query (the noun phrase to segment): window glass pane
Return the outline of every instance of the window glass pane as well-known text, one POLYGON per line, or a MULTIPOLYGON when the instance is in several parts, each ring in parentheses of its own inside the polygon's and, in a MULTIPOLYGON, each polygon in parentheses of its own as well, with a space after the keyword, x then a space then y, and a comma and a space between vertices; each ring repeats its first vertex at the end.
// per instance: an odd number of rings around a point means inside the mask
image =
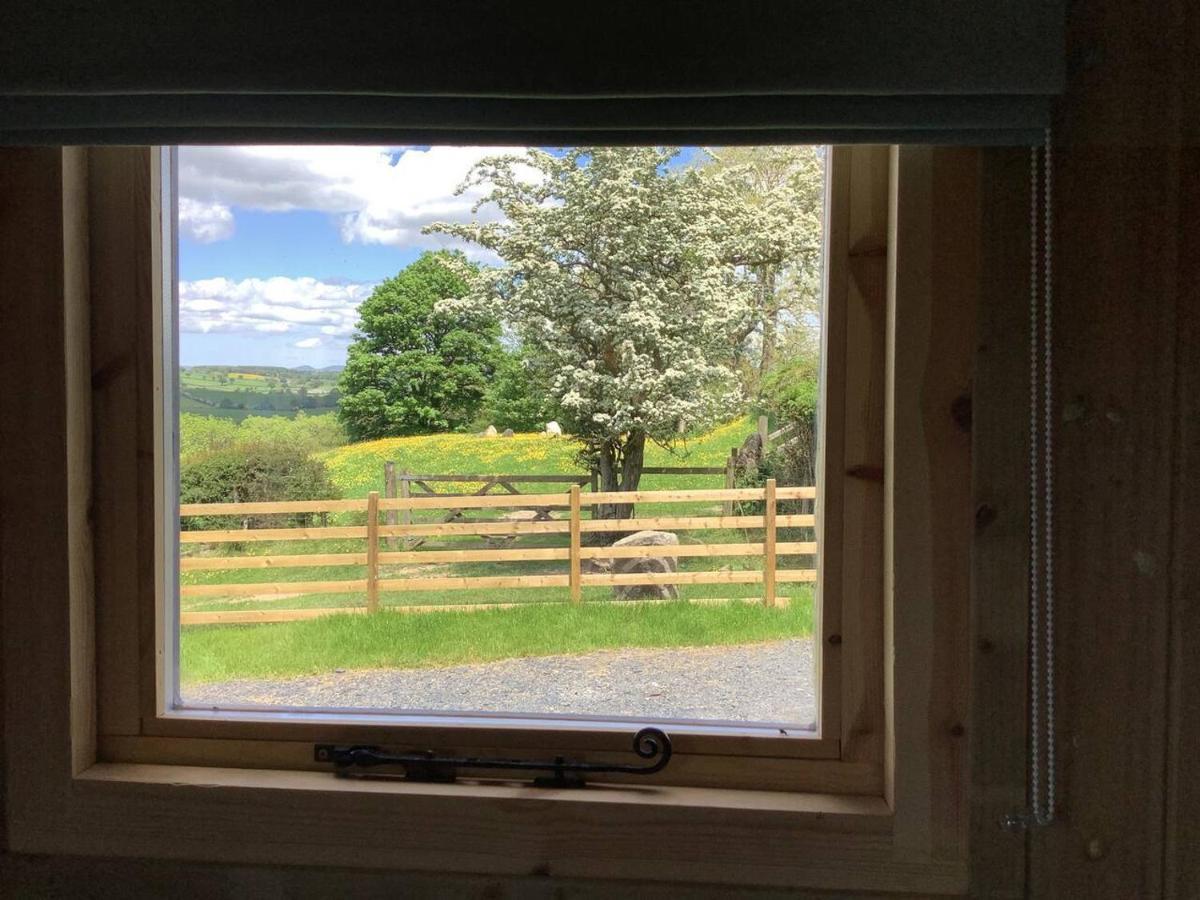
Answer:
POLYGON ((256 706, 772 723, 811 728, 816 710, 812 638, 817 551, 814 523, 826 151, 817 147, 519 148, 181 147, 177 152, 179 502, 178 703, 207 709, 256 706))

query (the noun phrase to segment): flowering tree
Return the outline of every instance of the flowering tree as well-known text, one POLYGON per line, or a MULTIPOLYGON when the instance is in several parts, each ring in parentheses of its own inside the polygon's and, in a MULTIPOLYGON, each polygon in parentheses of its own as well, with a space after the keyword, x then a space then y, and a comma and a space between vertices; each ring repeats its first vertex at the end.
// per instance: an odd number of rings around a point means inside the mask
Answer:
POLYGON ((824 194, 824 162, 819 148, 808 146, 757 146, 710 149, 709 176, 721 179, 737 200, 727 206, 732 256, 752 286, 752 309, 741 340, 758 340, 759 350, 756 376, 746 380, 761 384, 775 366, 784 323, 798 324, 805 339, 798 342, 793 335, 791 345, 807 344, 806 353, 815 353, 815 339, 819 329, 820 260, 824 194))
POLYGON ((705 177, 697 167, 671 166, 677 150, 642 148, 577 148, 558 155, 538 150, 485 159, 473 168, 460 191, 487 185, 490 191, 479 204, 496 203, 504 215, 503 221, 431 225, 427 230, 456 236, 493 251, 507 264, 467 275, 469 288, 461 298, 442 304, 496 315, 514 325, 527 349, 546 365, 554 404, 562 410, 567 428, 584 442, 584 455, 599 470, 602 490, 625 491, 638 487, 646 439, 669 445, 686 431, 710 426, 739 406, 736 378, 730 366, 731 350, 750 313, 749 289, 730 259, 729 205, 738 199, 722 180, 705 177))

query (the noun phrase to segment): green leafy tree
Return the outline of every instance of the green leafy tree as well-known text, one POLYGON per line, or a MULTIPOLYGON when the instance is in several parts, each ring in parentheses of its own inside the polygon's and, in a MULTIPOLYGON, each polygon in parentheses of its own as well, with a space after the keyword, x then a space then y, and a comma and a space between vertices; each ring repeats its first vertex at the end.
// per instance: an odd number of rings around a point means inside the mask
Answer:
MULTIPOLYGON (((463 274, 470 287, 459 300, 442 305, 465 314, 491 314, 514 324, 521 341, 548 373, 549 392, 566 428, 583 442, 585 459, 599 470, 602 489, 612 491, 637 489, 647 439, 669 446, 685 431, 705 428, 736 409, 739 386, 727 361, 731 344, 748 314, 746 291, 729 259, 727 205, 738 200, 720 181, 705 177, 699 168, 672 165, 676 150, 645 148, 576 148, 559 155, 537 150, 485 159, 472 170, 460 191, 479 184, 489 189, 482 203, 495 203, 505 217, 500 221, 434 224, 428 230, 453 235, 494 251, 507 266, 463 274)), ((602 510, 609 516, 625 513, 617 508, 602 510)))
POLYGON ((349 348, 347 363, 340 377, 338 414, 352 440, 453 430, 470 425, 479 411, 500 351, 500 327, 495 317, 483 311, 439 306, 439 301, 462 296, 468 289, 467 279, 478 270, 459 253, 426 253, 394 277, 382 282, 359 307, 358 334, 349 348))
POLYGON ((487 392, 480 421, 484 424, 493 424, 499 429, 511 428, 515 433, 541 430, 546 423, 557 416, 545 373, 539 370, 537 361, 524 352, 504 353, 499 359, 494 380, 487 392))

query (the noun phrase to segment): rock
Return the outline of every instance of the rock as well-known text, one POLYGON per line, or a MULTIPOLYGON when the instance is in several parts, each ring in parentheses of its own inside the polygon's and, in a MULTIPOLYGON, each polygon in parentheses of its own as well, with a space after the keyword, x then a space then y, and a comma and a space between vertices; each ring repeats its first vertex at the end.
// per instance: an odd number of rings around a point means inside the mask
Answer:
POLYGON ((502 436, 506 438, 510 438, 514 436, 514 431, 510 428, 506 428, 502 434, 502 436))
POLYGON ((498 435, 498 432, 494 425, 489 425, 482 434, 486 437, 494 437, 498 435))
MULTIPOLYGON (((677 572, 677 559, 673 556, 662 557, 616 558, 595 561, 601 566, 607 563, 609 571, 615 574, 672 573, 677 572)), ((638 585, 614 585, 614 600, 657 599, 673 600, 679 597, 677 586, 672 584, 654 584, 638 585)), ((656 546, 679 545, 678 537, 674 533, 658 531, 638 531, 613 543, 612 547, 637 546, 656 546)))
POLYGON ((546 434, 553 436, 561 436, 563 432, 560 425, 555 421, 546 422, 545 430, 546 434))
POLYGON ((737 453, 735 460, 735 468, 742 473, 749 473, 755 471, 763 458, 763 444, 761 436, 756 432, 748 436, 737 453))

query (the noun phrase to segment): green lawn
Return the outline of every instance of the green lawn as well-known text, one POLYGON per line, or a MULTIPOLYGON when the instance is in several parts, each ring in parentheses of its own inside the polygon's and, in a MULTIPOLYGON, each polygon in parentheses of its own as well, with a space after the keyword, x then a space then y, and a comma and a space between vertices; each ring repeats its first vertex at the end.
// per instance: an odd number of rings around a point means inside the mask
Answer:
POLYGON ((181 677, 185 683, 244 678, 272 678, 327 673, 337 668, 433 667, 520 657, 581 653, 606 648, 732 645, 808 635, 812 628, 811 592, 798 586, 788 607, 768 609, 759 604, 694 605, 684 602, 660 604, 631 603, 535 604, 516 609, 404 614, 384 611, 371 615, 337 615, 289 623, 192 627, 184 629, 181 638, 181 677))

